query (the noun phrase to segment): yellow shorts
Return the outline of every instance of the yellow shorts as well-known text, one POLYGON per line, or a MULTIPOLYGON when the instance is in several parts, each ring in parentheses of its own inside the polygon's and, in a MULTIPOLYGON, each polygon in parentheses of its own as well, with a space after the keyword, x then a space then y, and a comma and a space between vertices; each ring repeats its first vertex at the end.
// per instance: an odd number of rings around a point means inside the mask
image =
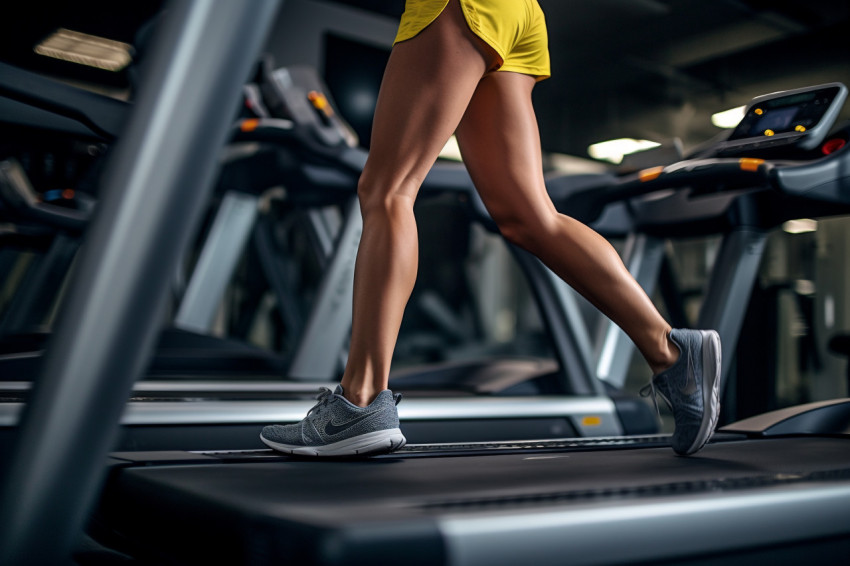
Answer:
MULTIPOLYGON (((498 70, 516 72, 531 75, 540 80, 550 77, 550 67, 547 30, 544 15, 536 0, 459 0, 467 23, 472 31, 496 51, 501 60, 498 70)), ((433 22, 446 7, 449 0, 406 0, 405 10, 402 16, 395 43, 411 39, 433 22)))

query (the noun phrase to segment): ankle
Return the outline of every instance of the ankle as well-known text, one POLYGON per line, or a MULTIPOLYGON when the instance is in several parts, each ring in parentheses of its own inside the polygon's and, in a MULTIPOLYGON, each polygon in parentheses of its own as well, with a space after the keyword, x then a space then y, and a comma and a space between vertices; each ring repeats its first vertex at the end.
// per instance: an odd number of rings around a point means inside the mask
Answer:
POLYGON ((367 407, 377 396, 380 392, 380 390, 376 390, 370 387, 359 387, 342 385, 343 393, 343 397, 353 404, 360 407, 367 407))
POLYGON ((647 356, 647 361, 653 374, 656 375, 668 369, 674 365, 678 359, 680 354, 680 349, 670 337, 670 329, 667 329, 659 341, 659 345, 656 351, 651 358, 647 356))

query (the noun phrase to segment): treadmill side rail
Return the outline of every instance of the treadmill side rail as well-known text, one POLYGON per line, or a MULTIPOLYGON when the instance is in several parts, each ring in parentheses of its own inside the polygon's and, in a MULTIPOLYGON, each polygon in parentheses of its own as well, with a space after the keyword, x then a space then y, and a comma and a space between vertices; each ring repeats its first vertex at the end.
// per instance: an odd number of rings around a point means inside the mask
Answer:
POLYGON ((841 398, 790 407, 762 414, 727 425, 720 429, 722 432, 743 433, 752 436, 770 436, 807 434, 816 435, 828 434, 833 435, 850 435, 850 398, 841 398))
POLYGON ((848 507, 850 503, 850 487, 846 483, 815 487, 807 486, 755 492, 639 501, 614 505, 544 511, 539 509, 510 513, 448 516, 439 520, 439 527, 445 538, 450 564, 460 566, 528 563, 531 556, 536 566, 569 564, 675 563, 701 562, 708 555, 766 549, 775 553, 777 541, 803 544, 827 537, 848 537, 848 507))

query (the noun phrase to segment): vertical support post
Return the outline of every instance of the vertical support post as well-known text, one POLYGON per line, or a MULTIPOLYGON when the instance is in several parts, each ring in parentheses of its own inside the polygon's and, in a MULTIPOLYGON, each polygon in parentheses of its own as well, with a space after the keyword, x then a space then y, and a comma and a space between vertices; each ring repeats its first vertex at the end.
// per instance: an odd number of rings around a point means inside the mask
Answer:
POLYGON ((253 195, 230 190, 225 194, 193 272, 174 320, 174 325, 179 328, 206 334, 211 333, 222 300, 249 240, 258 215, 258 197, 253 195))
POLYGON ((353 197, 344 210, 346 221, 339 235, 335 252, 326 268, 311 312, 289 369, 290 378, 303 381, 326 381, 336 379, 341 365, 339 356, 351 332, 354 268, 363 226, 358 200, 353 197))
POLYGON ((146 364, 161 323, 171 277, 199 221, 242 89, 278 7, 278 0, 178 0, 169 5, 142 73, 142 87, 127 125, 114 149, 101 180, 103 198, 89 231, 39 379, 34 386, 0 490, 0 564, 66 564, 103 480, 105 460, 117 434, 119 420, 134 382, 146 364))
MULTIPOLYGON (((625 384, 631 359, 635 351, 634 344, 625 333, 617 325, 607 320, 597 341, 601 345, 595 368, 596 377, 609 383, 621 390, 625 384)), ((650 298, 655 291, 664 255, 664 241, 644 234, 633 233, 629 237, 624 255, 624 262, 632 275, 650 298)))
POLYGON ((754 284, 765 249, 767 234, 764 230, 748 227, 735 229, 724 239, 714 265, 708 287, 708 292, 701 307, 697 328, 714 329, 719 333, 723 350, 721 381, 721 393, 725 389, 741 329, 754 284))
POLYGON ((595 377, 592 371, 590 339, 577 305, 575 296, 566 284, 531 254, 515 246, 509 246, 524 273, 535 296, 548 326, 556 354, 560 360, 566 393, 573 395, 598 395, 603 393, 603 385, 595 377))

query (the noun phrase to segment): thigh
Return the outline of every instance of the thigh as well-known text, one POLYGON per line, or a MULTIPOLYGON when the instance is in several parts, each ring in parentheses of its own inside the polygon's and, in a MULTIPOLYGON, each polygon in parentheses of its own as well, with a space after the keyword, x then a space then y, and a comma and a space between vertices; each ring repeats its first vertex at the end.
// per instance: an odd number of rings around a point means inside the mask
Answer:
POLYGON ((545 187, 542 169, 542 160, 538 128, 531 98, 535 77, 511 72, 491 73, 481 80, 458 129, 457 136, 463 158, 478 191, 494 219, 535 216, 541 218, 554 209, 545 187))
POLYGON ((450 0, 449 4, 436 20, 413 38, 395 45, 387 65, 376 107, 369 158, 363 175, 368 179, 367 185, 374 191, 401 190, 414 193, 459 123, 479 81, 486 71, 494 54, 466 27, 457 0, 450 0))

